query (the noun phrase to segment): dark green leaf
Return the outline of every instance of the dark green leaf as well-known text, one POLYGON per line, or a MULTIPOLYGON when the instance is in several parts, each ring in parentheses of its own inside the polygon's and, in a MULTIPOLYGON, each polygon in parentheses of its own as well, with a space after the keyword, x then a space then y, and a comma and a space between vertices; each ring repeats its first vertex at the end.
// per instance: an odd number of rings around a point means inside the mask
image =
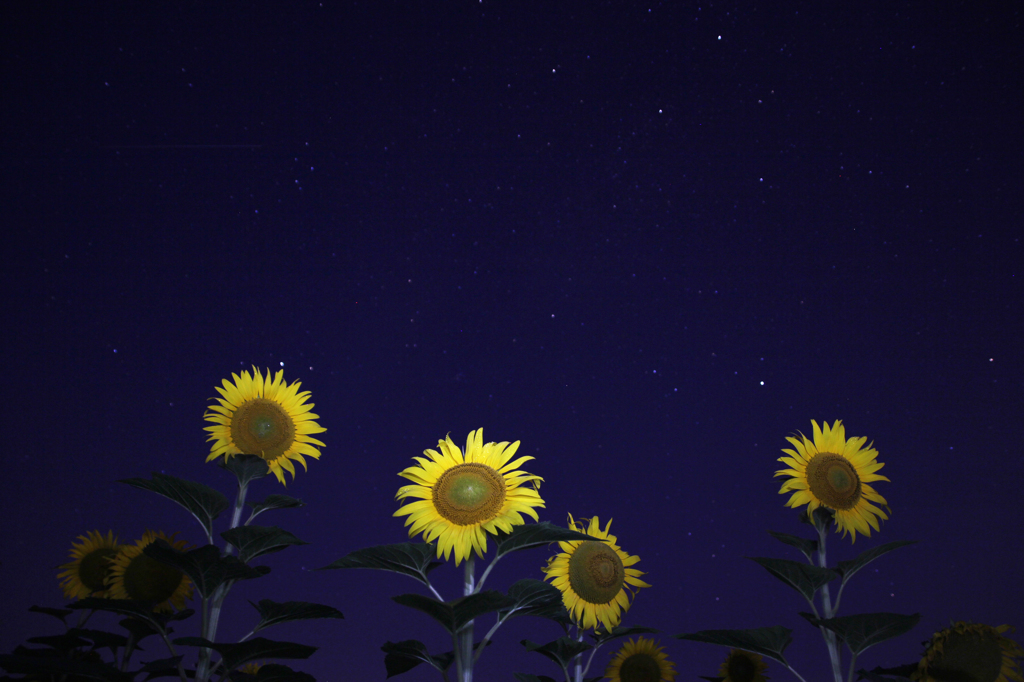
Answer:
POLYGON ((838 562, 837 571, 842 578, 844 584, 853 575, 862 568, 875 559, 897 548, 916 543, 916 541, 893 541, 868 550, 859 555, 855 560, 838 562))
POLYGON ((184 656, 182 655, 145 662, 139 672, 149 673, 147 679, 151 679, 155 677, 170 676, 178 676, 178 667, 184 656))
POLYGON ((290 602, 278 603, 268 599, 260 600, 259 605, 250 603, 259 611, 261 618, 259 622, 253 630, 255 632, 275 624, 288 621, 324 618, 335 618, 340 619, 344 618, 343 614, 333 607, 306 602, 290 602))
POLYGON ((833 631, 846 643, 854 655, 858 655, 869 647, 891 638, 904 634, 916 626, 920 619, 920 614, 907 615, 888 613, 872 613, 826 619, 819 619, 811 614, 801 613, 803 617, 817 627, 823 627, 833 631))
POLYGON ((435 560, 437 550, 433 544, 425 543, 401 543, 376 546, 355 551, 318 570, 346 568, 365 568, 392 571, 410 576, 424 584, 429 585, 428 573, 442 563, 435 560))
POLYGON ((553 678, 544 675, 539 676, 531 674, 519 673, 514 673, 514 677, 521 682, 558 682, 553 678))
POLYGON ((89 629, 72 628, 67 632, 89 640, 92 644, 92 649, 103 648, 109 648, 112 652, 127 645, 127 638, 123 635, 99 630, 89 629))
POLYGON ((551 584, 540 580, 532 579, 522 579, 513 584, 508 591, 508 598, 513 601, 511 607, 499 609, 499 618, 503 620, 516 616, 525 615, 531 615, 545 617, 557 616, 565 611, 561 592, 551 584))
POLYGON ((247 486, 250 481, 266 476, 269 472, 269 467, 266 461, 257 455, 249 455, 241 454, 219 459, 218 464, 222 468, 235 474, 240 486, 247 486))
POLYGON ((69 609, 59 609, 36 606, 29 607, 29 612, 34 612, 41 613, 52 616, 58 619, 63 623, 65 620, 66 616, 73 612, 69 609))
POLYGON ((557 664, 564 670, 568 668, 573 658, 578 655, 593 648, 591 644, 563 636, 556 640, 542 645, 534 643, 529 640, 522 640, 521 644, 529 651, 534 651, 543 655, 557 664))
POLYGON ((381 648, 385 653, 385 664, 388 678, 405 672, 425 662, 443 674, 450 666, 454 659, 454 653, 450 652, 437 656, 430 655, 424 644, 416 640, 406 640, 398 643, 386 642, 381 648))
MULTIPOLYGON (((147 627, 158 633, 165 631, 167 624, 172 620, 176 619, 176 614, 160 613, 153 612, 156 603, 122 599, 111 599, 92 597, 88 597, 68 605, 72 609, 85 609, 112 612, 128 616, 137 621, 141 621, 147 627)), ((194 613, 189 609, 189 614, 194 613)))
POLYGON ((66 653, 73 649, 88 646, 92 643, 75 635, 70 632, 66 632, 59 635, 39 636, 27 638, 27 642, 35 644, 43 644, 63 653, 66 653))
POLYGON ((610 640, 627 636, 631 636, 637 634, 643 634, 658 633, 656 629, 644 627, 627 627, 617 626, 610 631, 595 632, 591 635, 595 641, 595 645, 601 645, 610 640))
POLYGON ((266 566, 249 567, 234 556, 222 557, 218 548, 213 545, 208 545, 184 552, 174 548, 164 540, 158 538, 143 549, 144 554, 183 572, 192 580, 197 591, 205 598, 210 597, 218 586, 226 582, 260 577, 270 571, 266 566))
POLYGON ((761 565, 773 575, 800 592, 812 604, 814 595, 819 588, 839 576, 834 569, 822 568, 799 562, 780 559, 749 557, 761 565))
POLYGON ((70 676, 83 680, 97 680, 103 682, 131 682, 133 676, 119 671, 111 665, 96 661, 91 661, 46 655, 33 655, 30 650, 19 646, 18 653, 7 655, 0 655, 0 666, 10 673, 27 675, 30 679, 39 679, 44 676, 53 675, 59 677, 70 676))
POLYGON ((221 537, 239 549, 239 560, 246 563, 259 556, 282 550, 291 545, 301 545, 310 544, 300 540, 289 532, 276 527, 252 526, 241 526, 222 532, 221 537))
POLYGON ((603 541, 586 534, 557 526, 549 522, 543 522, 516 526, 511 533, 500 532, 495 539, 497 550, 495 559, 514 551, 549 545, 554 542, 565 541, 603 541))
POLYGON ((484 591, 449 602, 442 602, 427 596, 415 594, 406 594, 392 597, 398 603, 419 610, 429 615, 443 625, 453 635, 472 620, 481 615, 510 607, 514 602, 498 591, 484 591))
POLYGON ((866 679, 870 682, 911 682, 911 677, 918 669, 918 663, 913 663, 889 668, 877 667, 870 672, 863 669, 856 670, 860 679, 866 679))
POLYGON ((770 535, 784 543, 797 548, 802 552, 810 562, 813 558, 813 554, 817 551, 818 545, 817 540, 810 540, 787 534, 772 531, 768 531, 770 535))
POLYGON ((146 638, 155 634, 159 634, 159 630, 155 629, 151 623, 135 618, 130 617, 120 620, 119 624, 133 635, 136 648, 142 649, 137 645, 146 638))
POLYGON ((174 644, 203 647, 212 649, 221 655, 223 664, 226 670, 231 671, 248 662, 258 659, 308 659, 318 648, 290 642, 273 641, 260 637, 255 638, 239 643, 213 643, 201 637, 183 637, 173 640, 174 644))
POLYGON ((779 626, 774 627, 743 630, 706 630, 693 633, 676 635, 680 639, 716 644, 732 648, 738 648, 764 656, 788 666, 783 653, 792 640, 790 629, 779 626))
POLYGON ((216 490, 206 485, 158 473, 152 473, 152 480, 138 478, 126 479, 118 481, 138 488, 158 493, 178 503, 193 515, 203 526, 208 536, 212 536, 212 521, 230 506, 226 497, 216 490))
POLYGON ((287 666, 280 664, 266 664, 261 667, 253 678, 255 682, 315 682, 315 678, 309 674, 293 670, 287 666))
POLYGON ((283 494, 272 494, 260 502, 251 505, 253 510, 251 516, 253 518, 264 511, 268 510, 286 508, 297 508, 306 505, 300 500, 283 494))

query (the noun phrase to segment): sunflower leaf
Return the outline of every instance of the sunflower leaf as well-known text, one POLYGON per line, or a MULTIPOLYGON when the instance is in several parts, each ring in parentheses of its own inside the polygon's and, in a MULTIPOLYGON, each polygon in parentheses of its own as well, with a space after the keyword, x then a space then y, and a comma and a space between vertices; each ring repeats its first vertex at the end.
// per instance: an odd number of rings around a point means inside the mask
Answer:
POLYGON ((520 682, 558 682, 553 678, 544 675, 539 676, 525 673, 513 673, 516 678, 520 682))
POLYGON ((260 526, 240 526, 220 533, 222 538, 239 549, 239 558, 243 563, 247 563, 256 557, 282 550, 289 546, 310 544, 300 540, 289 532, 273 526, 268 527, 260 526))
MULTIPOLYGON (((176 614, 158 613, 154 611, 155 603, 149 602, 125 599, 113 599, 94 597, 88 597, 72 603, 67 606, 71 609, 85 609, 112 612, 127 616, 142 629, 141 624, 143 623, 157 633, 165 632, 167 624, 171 621, 177 619, 176 614)), ((194 612, 188 610, 190 614, 194 612)), ((124 621, 120 622, 124 625, 124 621)))
POLYGON ((333 607, 306 602, 290 602, 278 603, 268 599, 259 600, 258 605, 250 602, 258 611, 261 617, 260 621, 253 629, 253 633, 275 624, 288 621, 324 618, 335 618, 340 619, 344 618, 343 614, 333 607))
POLYGON ((266 566, 250 567, 234 556, 221 556, 219 549, 213 545, 208 545, 184 552, 176 549, 162 539, 158 538, 143 549, 144 554, 158 561, 181 571, 191 579, 197 591, 205 598, 210 597, 218 586, 229 581, 257 578, 270 572, 266 566))
POLYGON ((817 540, 810 540, 787 534, 771 531, 767 531, 770 535, 784 543, 797 548, 802 552, 809 561, 812 560, 813 554, 818 550, 818 544, 817 540))
POLYGON ((117 649, 127 645, 127 639, 125 636, 100 630, 79 628, 72 628, 68 630, 68 634, 74 634, 90 641, 93 649, 104 648, 109 648, 113 654, 117 649))
POLYGON ((256 682, 315 682, 315 678, 309 674, 293 670, 287 666, 280 664, 265 664, 260 667, 254 677, 256 682))
POLYGON ((874 645, 907 632, 917 625, 920 619, 920 614, 905 615, 890 613, 872 613, 826 619, 821 619, 807 613, 801 613, 813 626, 827 628, 839 635, 855 656, 874 645))
POLYGON ((506 608, 499 609, 498 617, 501 621, 515 616, 528 615, 547 617, 557 616, 565 611, 561 592, 551 584, 540 580, 532 579, 521 579, 512 585, 508 591, 508 597, 514 603, 506 608))
POLYGON ((755 557, 748 557, 762 566, 773 575, 798 591, 813 605, 813 597, 817 590, 839 576, 834 569, 818 567, 800 562, 778 559, 755 557))
POLYGON ((317 570, 345 568, 365 568, 392 571, 412 577, 425 585, 429 586, 428 573, 442 564, 435 560, 436 550, 434 544, 424 543, 402 543, 398 544, 382 545, 357 550, 317 570))
POLYGON ((563 636, 556 640, 541 645, 527 640, 522 640, 521 644, 529 651, 534 651, 543 655, 557 664, 565 671, 574 657, 593 648, 591 644, 563 636))
POLYGON ((853 560, 839 562, 836 570, 841 577, 843 584, 859 570, 875 559, 891 551, 900 547, 916 543, 916 541, 894 541, 873 548, 865 551, 853 560))
POLYGON ((246 486, 253 480, 266 476, 269 472, 269 466, 264 459, 256 455, 238 454, 219 459, 218 463, 220 467, 236 475, 240 487, 246 486))
POLYGON ((422 611, 436 620, 454 635, 468 623, 483 614, 510 608, 515 602, 498 591, 483 591, 449 602, 443 602, 420 594, 403 594, 392 598, 396 603, 422 611))
POLYGON ((302 507, 306 504, 298 499, 282 494, 272 494, 260 502, 251 505, 253 509, 249 521, 253 519, 259 514, 265 511, 273 509, 302 507))
POLYGON ((918 663, 912 663, 890 668, 883 668, 878 666, 870 672, 864 669, 856 670, 861 679, 866 679, 870 682, 911 682, 911 675, 918 670, 918 663))
POLYGON ((149 674, 148 679, 159 676, 178 676, 178 666, 184 657, 183 655, 179 655, 172 657, 150 661, 143 664, 138 672, 144 672, 149 674))
POLYGON ((429 654, 424 644, 416 640, 406 640, 397 643, 387 642, 380 649, 385 652, 385 664, 388 678, 403 673, 425 662, 443 674, 447 671, 454 659, 454 653, 450 652, 437 656, 429 654))
POLYGON ((223 664, 226 670, 231 671, 250 661, 258 659, 307 659, 316 651, 316 647, 289 642, 275 641, 259 637, 239 643, 215 643, 201 637, 184 637, 174 639, 172 643, 213 649, 221 655, 223 664))
POLYGON ((79 680, 98 680, 102 682, 131 682, 135 674, 121 672, 112 665, 100 662, 28 653, 32 650, 19 647, 17 653, 0 655, 0 666, 9 673, 26 675, 25 679, 38 679, 51 677, 64 679, 70 677, 79 680))
POLYGON ((495 540, 497 547, 495 560, 510 552, 520 550, 549 545, 554 542, 565 541, 600 540, 589 535, 555 525, 547 521, 517 526, 509 533, 499 532, 495 540))
POLYGON ((58 609, 46 607, 33 606, 28 609, 31 612, 41 613, 52 616, 60 620, 64 624, 66 616, 73 612, 69 609, 58 609))
POLYGON ((676 638, 714 644, 741 649, 767 657, 789 667, 783 655, 784 651, 792 641, 792 630, 779 626, 744 630, 707 630, 690 633, 675 635, 676 638))
POLYGON ((199 521, 206 531, 208 537, 212 537, 212 522, 230 506, 227 498, 220 492, 206 485, 154 472, 151 480, 139 478, 123 479, 118 481, 132 486, 157 493, 181 505, 199 521))
POLYGON ((659 630, 645 627, 627 627, 617 626, 610 631, 603 631, 599 633, 593 633, 592 636, 595 641, 595 646, 599 646, 613 639, 638 634, 646 634, 657 633, 659 630))

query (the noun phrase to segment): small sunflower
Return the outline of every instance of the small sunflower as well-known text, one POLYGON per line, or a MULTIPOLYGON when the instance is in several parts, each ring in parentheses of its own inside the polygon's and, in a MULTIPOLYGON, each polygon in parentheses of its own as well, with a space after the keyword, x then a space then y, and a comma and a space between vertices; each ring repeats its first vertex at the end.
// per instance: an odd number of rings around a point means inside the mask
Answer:
POLYGON ((112 562, 111 572, 108 579, 109 597, 117 599, 128 599, 156 603, 155 611, 170 612, 172 604, 177 611, 183 609, 185 600, 193 595, 193 586, 190 579, 183 573, 144 554, 143 549, 158 538, 165 540, 174 548, 183 551, 187 549, 184 539, 175 541, 173 535, 169 537, 163 532, 146 531, 143 537, 132 546, 124 546, 112 562))
POLYGON ((430 458, 414 457, 418 464, 405 469, 398 474, 414 483, 400 487, 395 499, 420 498, 399 508, 393 516, 409 515, 405 523, 411 538, 422 531, 425 543, 437 540, 437 556, 447 560, 454 550, 456 565, 469 557, 473 549, 481 559, 487 547, 486 533, 511 532, 513 526, 525 524, 522 513, 539 520, 535 507, 545 507, 537 491, 542 478, 517 469, 522 464, 535 458, 527 455, 511 461, 519 446, 519 442, 483 443, 481 428, 469 433, 464 454, 449 437, 438 442, 438 451, 430 449, 423 451, 430 458))
POLYGON ((732 649, 720 667, 719 672, 722 682, 765 682, 769 679, 763 674, 768 668, 761 655, 739 649, 732 649))
POLYGON ((868 484, 889 479, 876 473, 885 465, 876 461, 878 452, 869 445, 865 447, 866 437, 845 438, 845 428, 838 419, 831 428, 824 422, 822 430, 812 419, 813 441, 800 433, 798 437, 786 437, 795 449, 782 449, 788 456, 777 459, 791 468, 776 471, 775 476, 788 476, 779 493, 794 492, 785 506, 794 508, 806 503, 808 515, 821 505, 835 511, 835 523, 844 535, 848 532, 855 542, 857 531, 869 537, 871 528, 879 530, 878 518, 887 519, 887 514, 870 502, 875 502, 888 507, 886 500, 868 484))
POLYGON ((609 664, 604 676, 614 682, 673 682, 676 675, 675 666, 667 657, 662 648, 651 639, 640 637, 635 641, 631 639, 621 647, 609 664))
POLYGON ((214 424, 203 429, 211 433, 207 441, 214 441, 207 463, 223 455, 227 459, 236 454, 250 454, 259 456, 267 462, 270 470, 282 484, 286 484, 284 470, 295 476, 294 459, 308 470, 303 455, 319 459, 320 453, 316 446, 324 447, 324 443, 311 436, 326 431, 314 421, 319 416, 310 412, 314 404, 305 402, 310 395, 310 391, 298 392, 301 383, 296 381, 289 385, 283 382, 283 370, 279 370, 272 380, 269 368, 265 378, 254 365, 252 375, 247 371, 232 375, 234 384, 224 378, 222 387, 215 387, 222 397, 216 399, 220 405, 211 405, 203 417, 214 424))
POLYGON ((961 622, 952 623, 950 628, 935 633, 918 665, 918 670, 911 675, 913 680, 921 682, 943 682, 955 680, 970 682, 1021 682, 1023 678, 1016 659, 1024 658, 1024 650, 1014 641, 1001 635, 1011 629, 1007 624, 997 627, 961 622))
POLYGON ((111 560, 117 555, 120 547, 116 538, 110 530, 105 537, 97 530, 78 536, 79 542, 74 542, 70 553, 71 561, 58 567, 63 570, 58 576, 61 580, 61 587, 66 598, 78 599, 90 596, 106 597, 107 593, 106 581, 111 569, 111 560))
POLYGON ((622 614, 630 607, 632 594, 629 586, 651 587, 638 577, 644 573, 631 567, 640 561, 639 557, 627 555, 616 543, 618 539, 608 533, 611 519, 601 531, 598 517, 583 520, 578 525, 569 514, 569 528, 599 539, 592 541, 571 541, 559 542, 562 553, 550 558, 543 570, 554 586, 562 592, 564 605, 574 620, 585 629, 597 628, 599 623, 608 631, 620 623, 622 614))

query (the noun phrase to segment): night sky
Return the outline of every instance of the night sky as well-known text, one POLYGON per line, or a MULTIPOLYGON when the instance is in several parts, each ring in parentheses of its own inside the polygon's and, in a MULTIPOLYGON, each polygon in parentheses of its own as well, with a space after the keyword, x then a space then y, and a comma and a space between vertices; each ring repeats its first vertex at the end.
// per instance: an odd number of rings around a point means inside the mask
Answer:
MULTIPOLYGON (((284 491, 307 505, 261 516, 311 544, 263 557, 273 573, 234 588, 218 638, 237 641, 257 620, 246 599, 303 600, 336 606, 346 619, 280 625, 261 634, 322 647, 311 659, 291 664, 326 681, 385 679, 382 643, 417 638, 438 654, 451 642, 429 617, 393 603, 392 595, 423 591, 408 577, 370 571, 313 571, 356 549, 408 540, 394 498, 401 470, 448 433, 461 446, 470 430, 483 426, 485 441, 520 441, 528 471, 543 476, 541 519, 563 525, 568 516, 613 518, 611 530, 654 587, 641 590, 622 624, 653 627, 684 681, 715 674, 726 649, 672 638, 686 631, 783 625, 795 631, 787 658, 809 681, 829 669, 822 639, 798 614, 807 603, 746 556, 802 558, 765 531, 809 535, 773 479, 786 436, 837 419, 874 443, 890 482, 875 485, 893 509, 881 532, 855 542, 830 535, 830 560, 844 560, 885 541, 918 540, 862 570, 845 590, 840 615, 874 611, 922 614, 919 626, 858 659, 868 669, 918 660, 922 641, 954 619, 1024 628, 1022 276, 1022 17, 1009 3, 878 3, 370 2, 88 4, 8 3, 0 16, 3 264, 6 452, 0 497, 4 527, 0 651, 9 652, 29 636, 59 633, 59 623, 27 608, 65 605, 56 576, 76 536, 97 528, 131 544, 150 528, 203 544, 200 525, 170 501, 115 481, 163 472, 233 492, 233 477, 209 463, 203 414, 222 379, 254 365, 283 372, 311 392, 326 448, 285 490, 272 476, 254 484, 249 500, 284 491)), ((511 680, 513 671, 557 676, 556 666, 518 643, 555 639, 561 632, 551 621, 520 617, 504 627, 477 667, 477 680, 511 680)), ((487 587, 504 590, 518 578, 537 578, 553 550, 535 549, 502 560, 487 587)), ((462 570, 449 565, 435 571, 444 597, 454 598, 462 570)), ((437 680, 438 673, 422 665, 398 680, 437 680)), ((153 639, 135 661, 167 656, 153 639)), ((590 674, 600 674, 616 647, 600 651, 590 674)), ((198 634, 193 617, 176 634, 198 634)), ((794 679, 772 662, 772 679, 794 679)))

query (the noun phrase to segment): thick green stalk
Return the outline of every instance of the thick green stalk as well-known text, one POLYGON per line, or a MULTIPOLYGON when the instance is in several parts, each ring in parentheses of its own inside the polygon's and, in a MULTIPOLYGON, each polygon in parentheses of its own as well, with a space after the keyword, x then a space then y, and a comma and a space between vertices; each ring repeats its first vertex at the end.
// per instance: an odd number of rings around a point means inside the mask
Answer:
MULTIPOLYGON (((843 676, 841 664, 841 656, 835 632, 821 626, 820 629, 827 645, 835 682, 843 682, 843 676)), ((826 554, 827 524, 819 525, 816 517, 812 514, 813 524, 818 533, 818 549, 817 556, 819 566, 827 569, 826 554)), ((829 619, 834 617, 833 607, 831 603, 829 585, 825 584, 822 589, 823 618, 829 619)))
MULTIPOLYGON (((458 639, 459 646, 457 654, 459 682, 472 682, 473 654, 474 623, 471 619, 459 632, 458 639)), ((474 558, 472 554, 466 559, 463 596, 469 596, 475 592, 474 558)))

